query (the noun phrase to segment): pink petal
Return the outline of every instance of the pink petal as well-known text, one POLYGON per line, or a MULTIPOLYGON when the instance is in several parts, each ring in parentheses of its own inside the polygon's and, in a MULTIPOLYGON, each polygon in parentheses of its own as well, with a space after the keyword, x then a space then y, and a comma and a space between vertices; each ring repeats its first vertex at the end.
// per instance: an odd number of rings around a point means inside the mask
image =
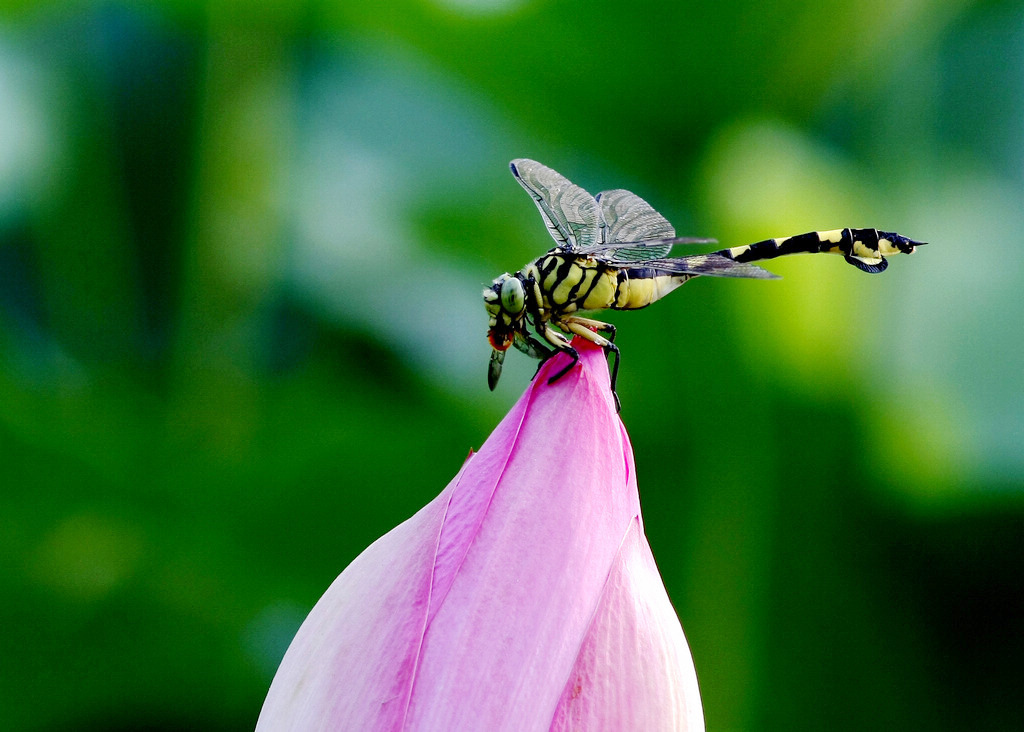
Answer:
POLYGON ((459 730, 543 730, 551 728, 620 729, 703 729, 696 681, 688 649, 642 532, 631 448, 611 402, 606 364, 601 349, 577 340, 583 364, 549 387, 545 380, 565 363, 562 356, 551 360, 476 455, 433 502, 370 547, 345 570, 313 609, 285 656, 263 708, 258 729, 459 730))
POLYGON ((704 723, 696 675, 682 629, 664 588, 648 544, 637 521, 626 535, 608 580, 598 611, 583 643, 573 671, 561 697, 551 730, 704 730, 704 723))

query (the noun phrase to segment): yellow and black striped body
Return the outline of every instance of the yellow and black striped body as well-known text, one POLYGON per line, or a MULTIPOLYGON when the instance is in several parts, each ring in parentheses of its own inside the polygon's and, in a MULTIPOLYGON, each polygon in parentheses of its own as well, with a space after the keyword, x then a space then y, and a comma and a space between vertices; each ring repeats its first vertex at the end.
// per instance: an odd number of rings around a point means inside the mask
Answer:
MULTIPOLYGON (((489 340, 494 348, 488 380, 492 388, 497 381, 505 351, 510 346, 542 361, 561 350, 576 356, 569 339, 577 335, 600 345, 615 356, 612 372, 613 394, 618 364, 618 350, 612 342, 616 328, 609 324, 579 316, 579 312, 609 310, 635 310, 649 306, 694 277, 704 275, 772 278, 771 274, 748 263, 801 253, 831 253, 843 255, 849 263, 868 273, 882 272, 887 266, 886 256, 913 252, 920 243, 895 233, 869 229, 848 228, 810 232, 790 237, 776 238, 706 254, 677 258, 655 257, 634 262, 556 247, 515 274, 503 274, 483 293, 490 320, 489 340), (505 287, 519 294, 510 305, 504 302, 505 287), (530 336, 526 326, 532 325, 538 337, 530 336)), ((575 363, 575 359, 551 380, 556 380, 575 363)), ((643 249, 644 243, 630 245, 629 250, 643 249)), ((616 252, 623 251, 624 245, 616 245, 616 252)))
POLYGON ((911 254, 919 243, 895 233, 868 229, 845 228, 833 230, 811 232, 794 236, 764 240, 753 244, 722 250, 716 253, 738 262, 753 262, 791 254, 810 253, 833 253, 843 255, 849 263, 869 273, 877 273, 886 269, 887 263, 884 257, 901 253, 911 254))
POLYGON ((633 310, 647 307, 695 276, 768 279, 776 276, 751 263, 786 255, 805 253, 833 253, 843 255, 848 263, 870 274, 884 271, 889 255, 913 252, 921 243, 892 232, 850 228, 811 232, 790 237, 770 239, 706 254, 677 257, 668 256, 675 245, 709 243, 714 240, 677 237, 671 224, 643 199, 624 189, 606 190, 594 196, 551 169, 529 159, 512 160, 509 168, 519 184, 529 193, 556 246, 520 271, 499 276, 482 293, 489 320, 488 339, 492 347, 487 380, 492 390, 500 377, 505 352, 511 347, 543 362, 557 352, 567 353, 572 359, 548 381, 558 381, 579 359, 571 343, 572 336, 590 340, 612 355, 611 388, 614 396, 620 352, 613 342, 615 329, 613 325, 581 316, 580 312, 608 310, 633 310))
POLYGON ((686 282, 692 275, 669 272, 655 267, 616 267, 607 265, 592 257, 575 256, 565 253, 551 252, 525 268, 523 272, 527 278, 534 277, 542 297, 542 302, 538 304, 542 314, 557 322, 559 317, 581 311, 618 310, 634 310, 648 306, 686 282))

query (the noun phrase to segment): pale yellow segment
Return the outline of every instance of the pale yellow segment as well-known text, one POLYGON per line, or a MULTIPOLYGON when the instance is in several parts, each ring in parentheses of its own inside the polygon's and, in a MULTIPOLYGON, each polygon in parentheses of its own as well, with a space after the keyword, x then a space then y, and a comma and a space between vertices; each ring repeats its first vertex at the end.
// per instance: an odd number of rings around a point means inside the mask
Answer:
POLYGON ((817 232, 819 239, 819 241, 837 244, 841 242, 842 238, 843 229, 838 229, 836 230, 829 230, 817 232))
POLYGON ((791 238, 787 236, 788 237, 774 238, 773 241, 776 247, 780 247, 787 241, 791 238))
POLYGON ((594 343, 602 348, 608 346, 610 342, 605 338, 584 325, 570 321, 563 323, 567 329, 573 333, 594 343))
POLYGON ((689 278, 685 276, 675 275, 665 275, 657 277, 631 280, 627 283, 625 298, 620 297, 619 309, 635 309, 644 307, 658 300, 680 286, 689 278))
POLYGON ((729 249, 730 255, 734 258, 738 257, 751 249, 751 245, 745 245, 741 246, 735 247, 729 249))
POLYGON ((615 296, 615 291, 617 284, 617 276, 615 271, 607 271, 599 276, 600 278, 594 288, 581 304, 579 309, 586 310, 599 310, 608 308, 612 306, 615 296))
POLYGON ((578 298, 588 292, 594 280, 599 274, 597 267, 589 267, 584 270, 584 275, 576 296, 578 298))
POLYGON ((884 238, 879 238, 879 253, 886 255, 891 255, 900 253, 900 250, 895 246, 891 240, 884 238))
POLYGON ((557 306, 561 306, 567 304, 569 300, 571 291, 583 278, 585 274, 585 270, 577 264, 572 264, 565 277, 560 280, 555 288, 551 293, 552 303, 557 306))
MULTIPOLYGON (((558 348, 564 348, 569 345, 569 340, 554 328, 550 327, 546 327, 540 332, 546 340, 558 348)), ((558 323, 554 323, 560 327, 563 327, 558 323)))
MULTIPOLYGON (((543 290, 550 293, 555 286, 557 281, 557 264, 544 279, 540 284, 543 290)), ((549 265, 549 259, 544 260, 541 265, 540 269, 546 269, 549 265)))
POLYGON ((656 299, 656 293, 655 278, 646 278, 648 279, 630 280, 623 289, 625 297, 620 296, 620 301, 618 306, 623 309, 633 309, 643 307, 648 305, 656 299))
POLYGON ((856 256, 871 259, 878 259, 879 254, 876 250, 859 240, 854 240, 852 250, 853 255, 856 256))

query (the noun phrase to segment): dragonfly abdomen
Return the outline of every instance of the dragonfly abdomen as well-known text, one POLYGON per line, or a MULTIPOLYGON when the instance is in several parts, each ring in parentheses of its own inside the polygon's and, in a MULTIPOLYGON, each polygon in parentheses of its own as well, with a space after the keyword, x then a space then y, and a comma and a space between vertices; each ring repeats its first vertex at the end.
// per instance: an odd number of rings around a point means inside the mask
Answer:
POLYGON ((609 307, 618 310, 631 310, 644 308, 668 294, 690 279, 691 275, 678 273, 651 267, 632 267, 619 270, 615 301, 609 307))
POLYGON ((868 229, 845 228, 810 232, 790 237, 769 239, 752 244, 723 250, 716 253, 739 262, 753 262, 792 254, 809 253, 832 253, 844 255, 848 262, 867 272, 881 272, 886 266, 885 256, 901 253, 912 253, 919 243, 895 233, 868 229))

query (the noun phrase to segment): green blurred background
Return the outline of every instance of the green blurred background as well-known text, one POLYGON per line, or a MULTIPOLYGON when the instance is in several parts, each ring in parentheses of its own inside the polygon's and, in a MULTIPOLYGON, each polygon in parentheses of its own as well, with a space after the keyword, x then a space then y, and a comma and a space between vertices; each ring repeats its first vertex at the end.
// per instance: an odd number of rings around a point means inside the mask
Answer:
POLYGON ((714 236, 727 246, 824 227, 877 226, 932 243, 873 278, 830 256, 771 262, 782 282, 698 280, 646 312, 618 314, 623 417, 633 440, 649 538, 695 654, 709 730, 1024 729, 1024 560, 1024 3, 903 1, 677 3, 544 0, 425 0, 240 3, 149 2, 7 2, 0 17, 0 727, 12 730, 251 730, 279 659, 306 612, 352 557, 439 492, 526 386, 535 364, 513 353, 497 393, 488 393, 481 286, 551 246, 537 212, 506 170, 511 157, 535 157, 592 191, 626 186, 649 200, 685 234, 714 236))

